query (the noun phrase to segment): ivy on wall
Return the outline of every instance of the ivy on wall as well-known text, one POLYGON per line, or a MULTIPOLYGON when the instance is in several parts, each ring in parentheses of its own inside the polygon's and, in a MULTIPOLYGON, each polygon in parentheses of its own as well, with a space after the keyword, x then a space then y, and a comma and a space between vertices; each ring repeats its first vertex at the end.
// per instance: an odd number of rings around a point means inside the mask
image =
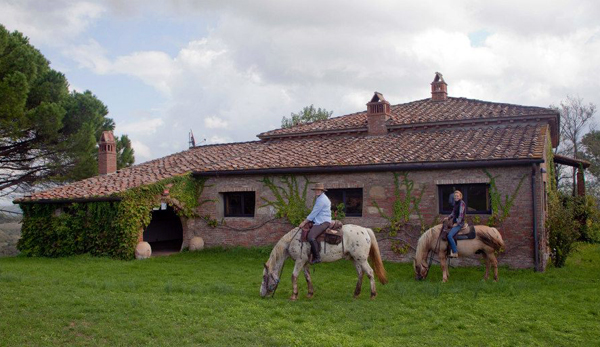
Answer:
POLYGON ((302 190, 300 184, 295 176, 281 176, 280 179, 284 186, 277 186, 274 180, 266 176, 260 181, 274 194, 275 200, 271 201, 263 197, 262 199, 265 203, 262 207, 267 206, 271 206, 275 209, 277 218, 285 218, 293 225, 298 225, 309 215, 310 210, 307 206, 307 192, 309 184, 311 183, 307 177, 303 177, 305 181, 302 190))
POLYGON ((419 206, 426 187, 424 184, 417 196, 413 194, 414 188, 414 181, 410 180, 408 172, 402 172, 398 173, 394 172, 394 194, 395 198, 392 209, 392 214, 388 215, 380 208, 376 201, 372 201, 373 206, 377 208, 381 216, 389 221, 389 232, 390 236, 396 236, 398 231, 400 231, 409 221, 411 215, 416 214, 422 227, 424 226, 424 221, 419 206))
POLYGON ((160 204, 163 193, 168 204, 172 206, 179 217, 189 218, 197 216, 197 209, 209 200, 199 201, 207 179, 196 179, 188 174, 166 179, 152 184, 134 188, 122 193, 114 195, 123 198, 118 202, 99 202, 56 204, 21 204, 23 215, 22 236, 17 246, 24 255, 55 257, 88 253, 99 256, 108 256, 120 259, 133 259, 139 233, 149 225, 152 215, 152 209, 160 204))
POLYGON ((488 226, 498 226, 502 224, 506 218, 508 218, 510 214, 510 210, 514 203, 517 195, 524 181, 528 177, 525 173, 521 178, 516 188, 511 195, 506 194, 503 202, 502 195, 499 191, 496 184, 496 179, 500 176, 494 176, 485 169, 482 170, 489 177, 491 207, 492 213, 488 221, 488 226))

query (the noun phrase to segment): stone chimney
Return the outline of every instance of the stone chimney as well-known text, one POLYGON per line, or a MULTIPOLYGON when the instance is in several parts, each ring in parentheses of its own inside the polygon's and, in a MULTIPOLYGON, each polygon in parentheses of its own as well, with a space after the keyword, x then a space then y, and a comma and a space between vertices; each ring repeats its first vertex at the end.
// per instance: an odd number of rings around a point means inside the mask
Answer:
POLYGON ((388 133, 386 125, 387 120, 391 114, 391 110, 390 103, 386 101, 381 93, 375 92, 374 95, 369 103, 367 103, 367 111, 368 133, 370 135, 384 135, 388 133))
POLYGON ((444 80, 442 74, 438 72, 434 73, 436 74, 434 80, 431 84, 432 101, 443 101, 447 100, 447 85, 444 80))
POLYGON ((112 131, 104 131, 101 136, 99 143, 98 155, 99 175, 105 175, 110 174, 116 172, 117 168, 116 146, 116 142, 114 137, 112 131))

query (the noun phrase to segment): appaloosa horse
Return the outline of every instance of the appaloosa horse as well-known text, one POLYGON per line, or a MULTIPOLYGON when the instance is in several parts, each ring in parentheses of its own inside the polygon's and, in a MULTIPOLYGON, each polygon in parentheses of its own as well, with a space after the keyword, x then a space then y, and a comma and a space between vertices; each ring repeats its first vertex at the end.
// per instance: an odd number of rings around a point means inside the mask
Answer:
MULTIPOLYGON (((386 274, 381 258, 376 237, 371 229, 349 224, 342 227, 343 242, 337 245, 329 244, 321 246, 321 262, 333 262, 345 258, 353 261, 358 274, 358 280, 354 294, 355 299, 360 293, 364 273, 370 279, 371 293, 371 298, 376 297, 375 275, 382 284, 387 283, 386 274), (367 259, 371 259, 374 269, 369 265, 367 259)), ((259 294, 263 297, 275 292, 277 287, 285 260, 290 257, 296 261, 292 275, 293 292, 290 300, 297 300, 298 296, 297 280, 299 273, 303 270, 308 286, 308 298, 312 297, 314 292, 309 270, 310 247, 308 243, 301 243, 301 228, 294 228, 282 237, 274 247, 268 260, 264 265, 263 278, 259 294)))
MULTIPOLYGON (((498 281, 498 270, 497 266, 498 262, 494 253, 504 247, 504 242, 500 234, 496 228, 490 227, 483 225, 476 225, 475 228, 476 235, 475 239, 461 240, 457 242, 458 253, 460 257, 469 256, 478 253, 482 254, 486 264, 486 269, 484 279, 487 280, 490 267, 491 264, 494 269, 494 280, 498 281)), ((440 240, 440 233, 442 229, 442 224, 430 228, 419 238, 414 261, 415 276, 418 281, 426 278, 428 274, 430 264, 428 261, 428 257, 431 252, 438 255, 443 273, 443 282, 447 282, 449 276, 447 260, 447 254, 448 242, 440 240)))

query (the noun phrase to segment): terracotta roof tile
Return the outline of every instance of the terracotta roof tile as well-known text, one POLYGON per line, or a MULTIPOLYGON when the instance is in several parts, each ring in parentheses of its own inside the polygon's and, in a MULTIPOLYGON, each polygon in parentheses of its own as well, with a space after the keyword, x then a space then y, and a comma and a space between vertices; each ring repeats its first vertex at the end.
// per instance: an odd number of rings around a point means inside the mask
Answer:
POLYGON ((134 166, 109 175, 98 176, 35 194, 22 200, 69 199, 109 196, 139 186, 153 183, 166 178, 194 171, 203 172, 279 168, 302 168, 336 166, 442 162, 542 158, 548 124, 543 123, 522 123, 462 128, 433 128, 425 130, 406 131, 378 136, 337 136, 303 137, 274 140, 202 146, 134 166))
MULTIPOLYGON (((472 99, 448 97, 446 101, 440 102, 431 100, 430 98, 391 106, 391 116, 387 123, 390 126, 437 122, 495 118, 555 114, 553 110, 545 108, 491 102, 472 99)), ((283 129, 278 129, 262 133, 258 135, 262 140, 273 136, 290 135, 297 135, 306 133, 326 131, 341 131, 353 129, 367 130, 367 115, 366 111, 356 113, 283 129)))

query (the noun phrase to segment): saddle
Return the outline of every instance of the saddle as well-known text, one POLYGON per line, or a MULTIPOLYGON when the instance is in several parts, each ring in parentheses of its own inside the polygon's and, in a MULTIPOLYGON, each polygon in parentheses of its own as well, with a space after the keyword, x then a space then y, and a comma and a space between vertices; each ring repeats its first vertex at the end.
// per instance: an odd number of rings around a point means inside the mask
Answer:
MULTIPOLYGON (((342 242, 342 234, 343 236, 342 227, 343 225, 341 221, 337 220, 332 220, 328 229, 316 238, 316 241, 320 243, 323 241, 327 243, 336 245, 342 242)), ((308 233, 314 224, 315 223, 309 222, 305 224, 302 230, 301 239, 302 242, 308 242, 307 237, 308 233)))
MULTIPOLYGON (((460 240, 476 239, 476 234, 475 227, 469 225, 466 221, 463 227, 459 231, 454 237, 454 239, 457 243, 460 240)), ((452 227, 452 222, 446 222, 446 221, 442 224, 441 239, 444 241, 448 241, 448 234, 452 227)))

